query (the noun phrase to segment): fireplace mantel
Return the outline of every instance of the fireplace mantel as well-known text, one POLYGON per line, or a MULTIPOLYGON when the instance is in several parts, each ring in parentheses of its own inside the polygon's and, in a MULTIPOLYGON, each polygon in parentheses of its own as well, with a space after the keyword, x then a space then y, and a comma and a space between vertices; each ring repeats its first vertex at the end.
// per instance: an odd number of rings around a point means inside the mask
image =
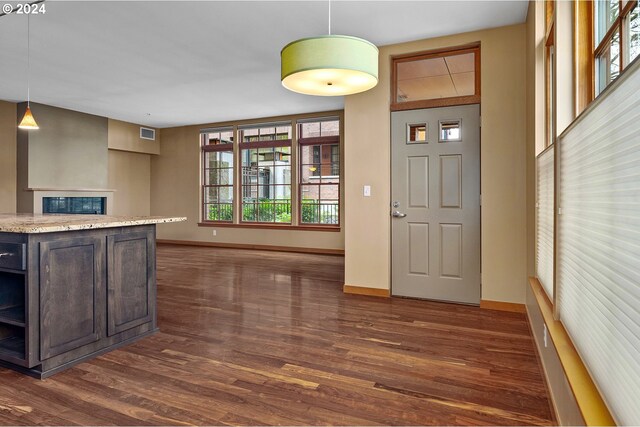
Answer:
POLYGON ((66 188, 28 188, 24 191, 37 191, 41 192, 43 191, 52 192, 54 191, 63 192, 112 192, 118 191, 114 189, 88 189, 66 188))

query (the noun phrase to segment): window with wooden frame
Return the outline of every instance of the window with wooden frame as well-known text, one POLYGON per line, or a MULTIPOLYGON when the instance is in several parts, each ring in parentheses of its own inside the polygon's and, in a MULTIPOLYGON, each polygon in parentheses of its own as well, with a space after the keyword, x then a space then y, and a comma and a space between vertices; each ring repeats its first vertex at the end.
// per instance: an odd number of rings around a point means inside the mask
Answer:
POLYGON ((555 1, 550 1, 545 2, 545 26, 546 30, 545 45, 545 139, 545 148, 554 143, 556 130, 555 121, 555 86, 556 82, 555 49, 555 1))
POLYGON ((339 225, 340 208, 340 120, 336 116, 327 118, 303 120, 297 122, 297 128, 299 151, 299 208, 301 224, 324 225, 339 225))
POLYGON ((329 232, 340 232, 340 226, 342 182, 342 111, 321 112, 220 123, 200 131, 201 161, 201 220, 198 226, 302 230, 329 232))
POLYGON ((241 215, 241 222, 258 223, 270 223, 291 224, 291 166, 292 126, 291 122, 244 126, 239 128, 239 141, 242 176, 241 185, 242 198, 241 215))
POLYGON ((392 95, 391 110, 393 111, 457 105, 474 104, 480 103, 480 48, 479 44, 454 48, 392 57, 392 95))
POLYGON ((596 95, 602 92, 640 53, 640 24, 638 0, 595 0, 593 4, 593 30, 595 46, 593 53, 594 62, 596 95))
POLYGON ((233 151, 234 131, 232 127, 205 129, 200 132, 202 160, 202 194, 203 216, 204 221, 227 222, 232 222, 233 218, 234 182, 234 156, 233 151))

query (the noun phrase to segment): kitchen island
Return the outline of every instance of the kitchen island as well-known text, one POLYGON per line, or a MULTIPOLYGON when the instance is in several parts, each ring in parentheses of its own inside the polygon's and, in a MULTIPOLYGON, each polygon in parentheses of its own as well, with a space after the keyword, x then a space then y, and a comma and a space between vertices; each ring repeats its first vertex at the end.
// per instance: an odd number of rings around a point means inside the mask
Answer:
POLYGON ((100 215, 68 215, 0 214, 0 365, 40 378, 44 378, 84 361, 147 336, 157 331, 156 312, 156 269, 155 242, 156 224, 184 221, 183 217, 124 217, 100 215))

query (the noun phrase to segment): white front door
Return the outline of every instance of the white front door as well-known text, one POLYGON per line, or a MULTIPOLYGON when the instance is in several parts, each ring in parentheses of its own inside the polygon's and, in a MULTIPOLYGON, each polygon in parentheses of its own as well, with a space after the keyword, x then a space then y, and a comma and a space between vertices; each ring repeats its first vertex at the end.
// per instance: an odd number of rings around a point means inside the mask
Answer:
POLYGON ((480 304, 480 128, 478 104, 397 112, 392 113, 392 295, 474 304, 480 304))

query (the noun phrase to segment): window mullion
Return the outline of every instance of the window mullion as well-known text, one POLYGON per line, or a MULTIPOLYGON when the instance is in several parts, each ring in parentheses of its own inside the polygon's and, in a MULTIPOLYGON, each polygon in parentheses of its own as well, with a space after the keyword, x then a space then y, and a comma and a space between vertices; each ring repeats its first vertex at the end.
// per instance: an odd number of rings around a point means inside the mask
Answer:
POLYGON ((631 34, 627 31, 626 24, 627 18, 631 18, 631 14, 634 9, 638 4, 636 0, 627 2, 625 6, 623 1, 620 2, 620 24, 619 28, 620 40, 620 51, 621 65, 620 70, 622 72, 628 63, 624 60, 628 58, 630 63, 630 55, 627 55, 627 49, 631 49, 631 34), (629 41, 627 43, 627 37, 629 37, 629 41))
POLYGON ((594 58, 600 55, 605 49, 608 43, 610 43, 616 31, 619 31, 620 27, 620 15, 607 31, 602 40, 599 44, 594 51, 594 58))
POLYGON ((234 175, 233 180, 234 184, 233 191, 234 196, 233 211, 233 224, 239 224, 241 217, 242 201, 243 203, 242 194, 242 165, 241 152, 239 147, 240 143, 239 138, 239 131, 236 125, 233 128, 234 140, 233 147, 234 163, 234 175))
POLYGON ((291 186, 290 194, 291 212, 291 224, 296 226, 300 225, 298 204, 300 197, 299 169, 300 165, 298 149, 299 151, 298 142, 298 127, 296 121, 292 125, 292 135, 290 155, 291 157, 290 178, 291 186))
POLYGON ((622 28, 624 24, 624 18, 623 20, 621 15, 620 17, 620 21, 618 23, 618 40, 620 40, 620 51, 618 54, 620 57, 620 72, 624 71, 624 55, 626 48, 625 43, 624 32, 622 28))
POLYGON ((619 2, 619 10, 618 23, 617 21, 618 27, 618 34, 620 46, 619 51, 619 61, 620 65, 619 68, 621 74, 624 69, 625 65, 624 57, 625 51, 625 38, 623 26, 624 26, 624 21, 625 14, 623 8, 623 1, 621 0, 619 2))

